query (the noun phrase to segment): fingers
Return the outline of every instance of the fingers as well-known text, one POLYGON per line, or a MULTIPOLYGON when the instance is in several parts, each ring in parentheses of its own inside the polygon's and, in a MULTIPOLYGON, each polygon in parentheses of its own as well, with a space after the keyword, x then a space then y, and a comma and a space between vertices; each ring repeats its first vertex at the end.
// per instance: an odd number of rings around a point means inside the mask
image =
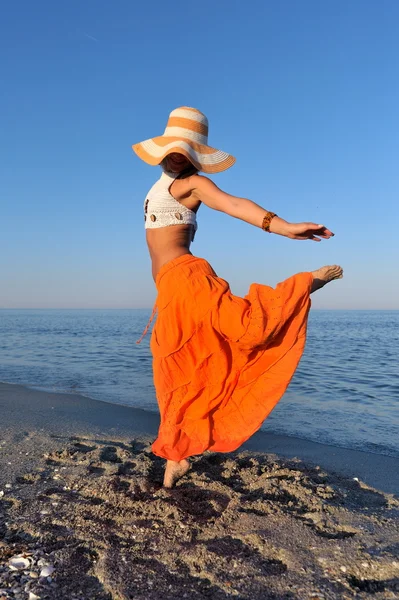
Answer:
POLYGON ((323 224, 307 223, 306 223, 309 229, 315 230, 321 233, 322 231, 323 235, 332 236, 335 234, 324 225, 323 224))
POLYGON ((300 225, 313 234, 314 233, 318 235, 318 236, 322 238, 327 239, 335 235, 334 234, 334 233, 322 224, 318 224, 311 222, 305 222, 300 224, 300 225))
POLYGON ((327 228, 323 225, 318 225, 320 231, 321 232, 317 234, 321 236, 321 237, 325 237, 328 238, 334 236, 334 233, 327 228))
POLYGON ((310 240, 315 242, 319 242, 323 241, 321 239, 317 237, 312 235, 307 235, 309 236, 298 236, 293 238, 293 239, 300 240, 310 240))
POLYGON ((302 222, 294 225, 293 235, 294 239, 300 239, 305 240, 307 239, 318 242, 322 241, 324 239, 326 240, 334 236, 334 233, 328 229, 323 225, 310 222, 302 222))

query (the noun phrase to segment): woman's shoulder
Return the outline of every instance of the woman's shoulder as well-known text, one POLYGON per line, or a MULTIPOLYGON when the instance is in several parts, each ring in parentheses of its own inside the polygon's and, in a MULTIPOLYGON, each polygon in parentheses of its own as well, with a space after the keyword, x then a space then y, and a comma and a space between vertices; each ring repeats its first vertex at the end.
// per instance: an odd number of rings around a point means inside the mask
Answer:
POLYGON ((179 190, 180 194, 188 194, 202 187, 203 183, 209 179, 206 177, 197 173, 180 178, 176 178, 173 184, 173 190, 179 190))
POLYGON ((194 173, 196 174, 191 175, 187 178, 187 182, 191 189, 191 190, 200 189, 205 185, 207 185, 207 182, 211 182, 211 180, 205 175, 203 175, 198 173, 194 173))

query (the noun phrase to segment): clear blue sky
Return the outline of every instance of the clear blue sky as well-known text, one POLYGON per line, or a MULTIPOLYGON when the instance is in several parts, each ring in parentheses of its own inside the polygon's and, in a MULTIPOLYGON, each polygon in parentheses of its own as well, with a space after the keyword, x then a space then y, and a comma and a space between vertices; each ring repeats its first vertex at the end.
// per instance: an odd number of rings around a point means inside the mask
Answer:
POLYGON ((252 281, 273 284, 298 271, 314 269, 324 264, 341 263, 345 269, 345 280, 333 283, 313 297, 315 308, 399 308, 398 245, 399 139, 399 2, 395 0, 286 0, 282 2, 263 0, 190 2, 74 0, 67 1, 3 2, 0 21, 1 79, 0 108, 0 307, 150 307, 156 297, 144 238, 142 206, 146 192, 159 175, 159 168, 146 166, 133 154, 130 144, 162 133, 170 110, 183 104, 201 109, 210 119, 210 143, 238 157, 235 167, 213 178, 225 191, 250 198, 290 221, 311 220, 324 223, 337 234, 332 240, 320 243, 296 242, 263 233, 258 229, 202 206, 199 215, 199 230, 191 251, 208 259, 237 294, 244 294, 252 281))

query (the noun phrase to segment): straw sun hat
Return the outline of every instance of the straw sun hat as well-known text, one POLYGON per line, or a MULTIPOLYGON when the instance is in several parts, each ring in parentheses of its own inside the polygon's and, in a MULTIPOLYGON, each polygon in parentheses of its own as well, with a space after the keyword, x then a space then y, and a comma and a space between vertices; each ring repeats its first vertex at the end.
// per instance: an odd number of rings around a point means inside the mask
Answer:
POLYGON ((233 165, 235 161, 234 157, 224 152, 208 146, 208 120, 205 115, 195 108, 185 107, 174 109, 170 114, 164 134, 133 145, 133 149, 142 160, 151 165, 159 165, 168 154, 176 152, 183 154, 197 169, 206 173, 214 173, 224 171, 233 165))

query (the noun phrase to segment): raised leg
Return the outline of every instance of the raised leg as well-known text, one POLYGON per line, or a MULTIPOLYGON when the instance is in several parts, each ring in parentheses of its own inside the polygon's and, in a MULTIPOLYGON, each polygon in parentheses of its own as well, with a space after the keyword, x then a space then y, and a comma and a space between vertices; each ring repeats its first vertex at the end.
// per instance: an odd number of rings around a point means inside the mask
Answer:
POLYGON ((323 287, 328 283, 336 279, 341 279, 343 276, 343 268, 337 265, 333 265, 331 266, 325 266, 317 270, 312 272, 313 277, 313 281, 311 289, 311 293, 312 293, 323 287))

